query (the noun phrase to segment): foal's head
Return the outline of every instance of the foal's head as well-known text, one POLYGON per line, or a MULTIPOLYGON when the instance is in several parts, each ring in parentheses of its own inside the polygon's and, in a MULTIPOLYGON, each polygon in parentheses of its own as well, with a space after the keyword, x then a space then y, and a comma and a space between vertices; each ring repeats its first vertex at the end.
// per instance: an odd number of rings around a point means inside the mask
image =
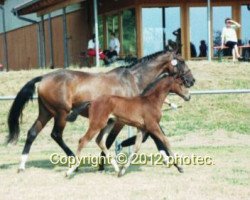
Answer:
POLYGON ((191 96, 187 87, 185 87, 183 80, 181 78, 178 78, 174 79, 174 80, 171 86, 170 91, 171 92, 176 94, 183 98, 185 101, 189 101, 191 98, 191 96))
POLYGON ((181 56, 176 54, 177 53, 169 52, 162 56, 161 60, 162 59, 166 59, 166 62, 164 66, 164 72, 168 72, 170 76, 174 76, 177 78, 178 78, 182 79, 183 83, 185 86, 185 87, 189 88, 193 86, 195 82, 195 80, 191 72, 191 71, 185 62, 185 61, 181 56))

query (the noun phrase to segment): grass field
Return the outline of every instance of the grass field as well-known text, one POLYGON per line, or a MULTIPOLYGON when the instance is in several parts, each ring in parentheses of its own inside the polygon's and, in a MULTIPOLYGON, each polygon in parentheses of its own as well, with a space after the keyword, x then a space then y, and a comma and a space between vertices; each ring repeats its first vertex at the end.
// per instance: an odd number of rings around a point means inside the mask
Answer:
MULTIPOLYGON (((5 145, 5 138, 7 134, 6 118, 11 102, 0 102, 0 199, 113 199, 162 199, 166 200, 187 199, 249 199, 250 193, 250 104, 250 97, 248 93, 243 95, 225 95, 193 96, 191 101, 187 103, 175 96, 171 96, 170 100, 183 107, 176 111, 165 112, 161 123, 166 131, 175 152, 184 155, 211 156, 215 165, 209 166, 200 166, 194 165, 184 166, 185 173, 180 175, 174 167, 169 169, 164 166, 145 165, 141 166, 132 166, 126 176, 119 179, 109 165, 105 173, 99 173, 95 167, 88 166, 82 167, 76 175, 71 179, 64 178, 64 174, 67 169, 67 166, 54 166, 49 160, 51 153, 57 153, 64 155, 61 150, 49 136, 53 125, 52 120, 43 130, 33 145, 25 173, 16 174, 21 153, 26 137, 26 133, 36 118, 37 112, 37 105, 36 101, 28 105, 24 112, 21 128, 21 137, 16 145, 5 145)), ((191 90, 216 89, 250 89, 250 64, 237 64, 228 63, 188 62, 197 81, 196 86, 191 90)), ((48 71, 35 70, 5 73, 0 73, 0 95, 15 95, 26 82, 36 76, 50 72, 48 71)), ((75 151, 78 139, 87 128, 88 121, 80 117, 74 124, 68 124, 64 133, 65 142, 75 151)), ((149 139, 142 147, 140 153, 157 153, 155 146, 149 139)), ((83 153, 97 155, 100 152, 93 141, 83 153)), ((127 129, 124 129, 119 139, 127 137, 127 129)), ((108 69, 91 69, 86 71, 104 71, 108 69)))

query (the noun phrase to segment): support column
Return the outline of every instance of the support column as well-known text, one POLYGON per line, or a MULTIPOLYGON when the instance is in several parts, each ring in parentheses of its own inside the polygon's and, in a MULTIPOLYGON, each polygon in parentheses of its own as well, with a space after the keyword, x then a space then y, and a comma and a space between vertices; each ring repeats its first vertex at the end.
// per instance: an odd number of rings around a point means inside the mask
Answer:
POLYGON ((207 23, 208 27, 208 61, 211 61, 212 56, 212 52, 211 37, 211 2, 212 1, 208 0, 207 5, 207 19, 208 25, 207 23))
POLYGON ((118 29, 119 34, 120 48, 120 53, 123 57, 124 56, 123 43, 123 15, 122 17, 123 13, 121 11, 118 16, 118 21, 119 31, 118 29))
POLYGON ((94 0, 94 19, 95 29, 95 33, 96 39, 95 37, 96 49, 96 66, 98 67, 100 66, 99 51, 99 37, 98 22, 98 7, 97 0, 94 0))
MULTIPOLYGON (((237 22, 241 24, 241 4, 240 4, 237 2, 236 1, 233 5, 232 10, 232 18, 237 22)), ((238 38, 241 38, 241 31, 242 29, 240 28, 236 30, 237 32, 238 38)))
POLYGON ((54 56, 53 41, 52 26, 51 14, 49 12, 48 17, 48 32, 49 38, 50 54, 50 65, 49 63, 50 68, 52 68, 53 70, 54 66, 54 56))
POLYGON ((104 33, 103 38, 104 36, 103 41, 104 39, 103 49, 107 49, 108 48, 107 39, 107 33, 108 35, 107 30, 108 30, 107 25, 107 16, 104 15, 103 18, 103 35, 104 33))
POLYGON ((190 44, 189 21, 189 9, 187 3, 183 3, 181 6, 182 13, 181 16, 181 33, 182 51, 182 56, 186 59, 190 59, 191 55, 190 50, 190 44))
POLYGON ((140 58, 141 58, 143 54, 142 37, 143 37, 142 32, 142 11, 140 6, 138 5, 137 4, 135 9, 136 15, 136 32, 137 36, 136 34, 137 51, 137 57, 140 58))
POLYGON ((67 27, 66 12, 66 8, 63 8, 63 26, 64 42, 64 68, 68 68, 69 66, 68 48, 68 38, 67 27))
POLYGON ((42 14, 41 19, 40 25, 41 27, 40 31, 41 43, 41 65, 42 63, 41 67, 44 69, 46 66, 46 54, 45 43, 45 39, 44 24, 44 17, 42 14))
POLYGON ((165 8, 164 6, 162 9, 162 18, 163 26, 162 24, 163 30, 163 50, 167 49, 166 48, 166 20, 165 15, 166 17, 165 8))
POLYGON ((9 71, 8 56, 8 52, 7 37, 6 31, 5 16, 5 11, 3 6, 0 6, 0 8, 2 11, 2 19, 3 25, 2 23, 3 29, 3 43, 4 59, 4 63, 3 63, 6 70, 7 71, 9 71))

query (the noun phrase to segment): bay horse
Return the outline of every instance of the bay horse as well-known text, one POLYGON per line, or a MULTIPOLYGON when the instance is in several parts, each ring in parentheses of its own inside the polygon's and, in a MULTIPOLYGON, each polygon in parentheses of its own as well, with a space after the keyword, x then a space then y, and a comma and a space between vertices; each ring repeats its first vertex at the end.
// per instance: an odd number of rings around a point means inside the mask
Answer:
MULTIPOLYGON (((167 150, 169 155, 174 158, 174 155, 170 148, 170 145, 168 140, 163 133, 159 124, 162 116, 162 107, 167 95, 171 92, 175 93, 182 97, 184 100, 189 101, 190 97, 189 91, 185 88, 181 79, 172 77, 167 74, 164 74, 155 81, 155 82, 149 85, 149 88, 145 94, 135 97, 123 97, 111 95, 107 95, 101 96, 95 100, 82 103, 85 107, 89 105, 89 126, 85 135, 80 138, 77 151, 77 156, 80 157, 81 150, 99 133, 100 133, 96 139, 96 142, 108 158, 111 154, 106 146, 106 137, 112 129, 117 121, 127 125, 135 127, 139 130, 137 136, 134 150, 128 160, 130 161, 119 171, 119 167, 114 157, 110 160, 116 172, 119 172, 118 176, 122 176, 132 161, 134 153, 137 153, 142 142, 142 134, 139 134, 140 132, 153 134, 158 139, 162 142, 167 150), (110 117, 112 117, 113 121, 109 121, 110 117)), ((66 175, 70 176, 80 164, 78 163, 69 169, 66 175)), ((179 171, 183 170, 176 164, 179 171)), ((71 118, 70 114, 67 118, 71 118)))
MULTIPOLYGON (((188 70, 187 65, 172 65, 173 61, 183 62, 182 58, 174 53, 168 52, 157 52, 157 53, 147 56, 139 60, 134 65, 126 67, 120 67, 112 70, 106 73, 89 73, 77 71, 65 70, 60 70, 41 76, 35 78, 26 83, 18 93, 10 109, 8 119, 8 129, 9 127, 8 143, 17 141, 20 131, 19 119, 25 106, 32 98, 35 91, 35 87, 36 83, 40 82, 38 89, 38 99, 39 113, 37 118, 32 126, 27 133, 27 137, 24 148, 22 152, 21 160, 18 171, 24 171, 26 162, 32 145, 39 133, 50 120, 54 117, 54 126, 51 135, 53 139, 63 150, 67 156, 74 156, 74 154, 66 144, 63 139, 63 131, 65 127, 67 114, 74 108, 81 104, 82 102, 92 100, 102 95, 115 95, 131 97, 140 94, 146 86, 162 73, 168 72, 171 76, 175 76, 184 70, 188 70)), ((192 77, 185 80, 186 87, 192 86, 194 82, 194 78, 192 77)), ((114 128, 113 132, 119 132, 124 125, 117 123, 114 128)), ((83 116, 88 117, 87 110, 81 113, 83 116)))

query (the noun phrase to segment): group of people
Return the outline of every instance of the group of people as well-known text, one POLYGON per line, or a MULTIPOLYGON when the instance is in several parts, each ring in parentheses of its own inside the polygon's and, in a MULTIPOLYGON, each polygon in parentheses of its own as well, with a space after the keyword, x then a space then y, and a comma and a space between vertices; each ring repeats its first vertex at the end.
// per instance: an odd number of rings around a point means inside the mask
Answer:
MULTIPOLYGON (((221 45, 220 49, 222 50, 226 48, 229 48, 231 52, 233 57, 233 61, 239 60, 243 59, 242 58, 239 52, 238 44, 238 40, 236 30, 242 26, 237 22, 235 21, 230 18, 226 18, 225 21, 226 26, 223 28, 221 36, 221 45)), ((206 43, 205 40, 201 40, 200 43, 199 49, 200 51, 199 55, 198 55, 194 44, 190 42, 191 57, 197 57, 197 55, 200 57, 207 57, 207 52, 208 48, 206 43)), ((168 49, 175 48, 179 49, 179 53, 181 53, 181 48, 182 44, 181 39, 181 28, 180 28, 173 32, 173 35, 177 36, 176 37, 176 41, 168 40, 168 44, 167 47, 168 49)))
MULTIPOLYGON (((221 36, 221 50, 225 49, 225 47, 229 48, 232 53, 233 59, 233 61, 239 60, 243 59, 242 58, 239 52, 238 45, 238 40, 236 30, 237 29, 241 27, 241 25, 237 22, 229 18, 228 17, 225 21, 226 26, 223 28, 221 36)), ((112 32, 110 36, 109 49, 103 51, 99 50, 99 58, 104 61, 105 65, 109 65, 111 63, 116 60, 120 52, 120 43, 114 32, 112 32)), ((182 47, 181 38, 181 28, 180 28, 173 32, 173 35, 177 36, 176 37, 176 41, 168 40, 168 45, 167 43, 166 49, 178 49, 178 53, 182 54, 181 53, 181 45, 182 47)), ((95 57, 96 55, 96 45, 95 38, 96 38, 95 34, 94 34, 88 43, 88 49, 87 54, 91 57, 95 57)), ((199 57, 207 57, 207 52, 208 48, 206 43, 205 40, 201 40, 200 42, 199 51, 200 49, 199 57)), ((197 57, 197 52, 194 44, 190 42, 191 56, 192 57, 197 57)))
MULTIPOLYGON (((120 44, 119 40, 116 36, 114 32, 112 33, 111 34, 111 38, 109 44, 109 49, 107 50, 101 51, 101 48, 99 51, 99 58, 104 61, 104 62, 106 66, 113 62, 118 56, 120 52, 120 44)), ((96 42, 95 40, 96 36, 97 35, 93 34, 91 39, 89 40, 88 45, 88 50, 87 52, 88 56, 93 57, 97 56, 96 55, 96 42)))

